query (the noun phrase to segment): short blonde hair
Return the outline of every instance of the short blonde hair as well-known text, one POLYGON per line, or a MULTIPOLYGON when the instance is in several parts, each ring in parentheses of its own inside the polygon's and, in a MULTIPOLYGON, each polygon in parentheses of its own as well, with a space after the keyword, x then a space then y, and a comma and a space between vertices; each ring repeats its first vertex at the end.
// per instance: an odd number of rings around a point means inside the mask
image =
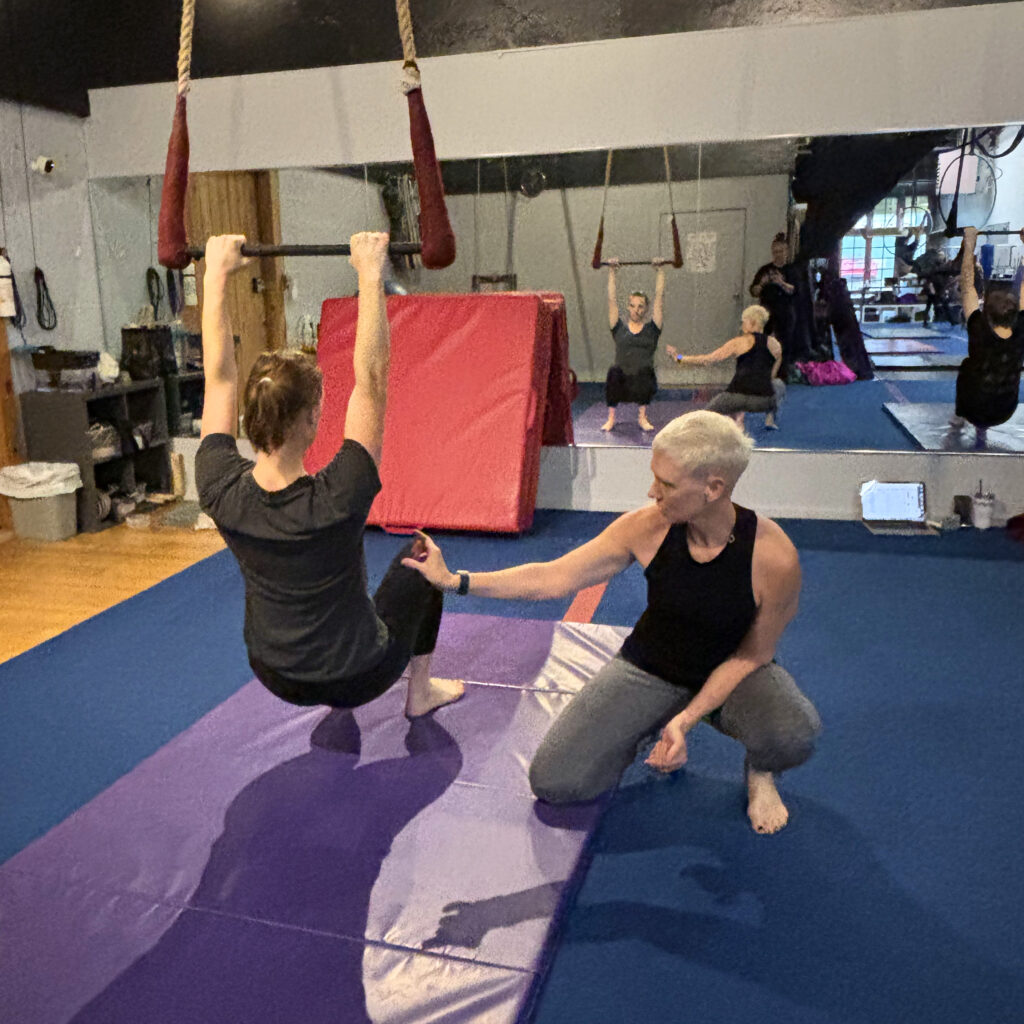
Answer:
POLYGON ((758 304, 746 307, 741 314, 741 320, 749 320, 757 324, 759 331, 763 331, 766 324, 770 318, 770 313, 766 308, 758 304))
POLYGON ((748 464, 754 442, 731 417, 707 410, 699 410, 684 414, 674 419, 657 433, 652 442, 652 450, 660 452, 669 458, 685 472, 699 479, 706 479, 715 473, 720 474, 730 488, 736 484, 748 464))

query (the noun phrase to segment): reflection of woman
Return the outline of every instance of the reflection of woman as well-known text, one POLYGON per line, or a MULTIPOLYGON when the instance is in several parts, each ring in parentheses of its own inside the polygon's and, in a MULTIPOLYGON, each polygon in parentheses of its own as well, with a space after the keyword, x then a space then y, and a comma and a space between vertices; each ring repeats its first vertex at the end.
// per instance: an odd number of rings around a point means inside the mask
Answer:
POLYGON ((765 427, 776 430, 775 414, 785 394, 785 384, 777 376, 782 356, 781 346, 776 337, 765 334, 768 312, 764 307, 755 305, 744 309, 741 320, 741 334, 731 339, 715 351, 705 355, 681 356, 673 346, 667 346, 668 353, 683 365, 706 365, 736 357, 735 373, 725 392, 718 395, 709 403, 707 409, 733 417, 742 426, 745 412, 766 412, 765 427))
POLYGON ((968 421, 976 427, 976 447, 985 447, 987 428, 1006 422, 1015 412, 1018 402, 1022 359, 1024 355, 1024 308, 1011 291, 992 290, 981 307, 975 285, 974 254, 977 230, 970 227, 964 229, 960 283, 964 314, 967 319, 968 355, 959 368, 956 384, 956 408, 950 425, 958 431, 968 421))
POLYGON ((771 262, 758 269, 750 287, 750 294, 768 311, 769 319, 766 329, 767 333, 776 337, 781 344, 784 362, 788 366, 794 359, 794 342, 796 275, 793 266, 786 261, 788 250, 785 233, 779 232, 771 244, 771 262))
POLYGON ((608 371, 605 389, 609 415, 601 430, 610 431, 614 426, 617 405, 624 401, 638 404, 638 422, 643 432, 655 429, 647 418, 647 406, 658 390, 653 361, 663 324, 665 273, 663 260, 657 259, 651 262, 657 268, 651 320, 646 320, 648 301, 645 293, 637 291, 630 293, 626 321, 620 316, 616 291, 617 260, 609 260, 608 295, 609 324, 615 344, 615 363, 608 371))

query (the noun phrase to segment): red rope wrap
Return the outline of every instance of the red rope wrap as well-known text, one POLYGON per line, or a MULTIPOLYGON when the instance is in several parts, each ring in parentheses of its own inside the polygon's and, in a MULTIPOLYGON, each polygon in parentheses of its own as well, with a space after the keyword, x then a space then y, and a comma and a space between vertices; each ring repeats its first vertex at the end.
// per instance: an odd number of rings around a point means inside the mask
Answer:
POLYGON ((594 253, 592 261, 592 267, 596 270, 600 269, 602 262, 602 252, 604 229, 604 217, 602 213, 600 221, 594 253))
POLYGON ((173 269, 181 269, 189 265, 185 224, 185 204, 189 167, 189 147, 186 93, 181 93, 177 97, 168 149, 162 191, 158 230, 158 259, 161 265, 173 269))
POLYGON ((430 125, 421 89, 417 88, 407 92, 410 120, 410 131, 416 180, 420 202, 420 232, 422 243, 422 259, 424 266, 430 269, 442 269, 452 264, 456 255, 456 242, 446 209, 441 172, 437 159, 430 125))
POLYGON ((672 233, 674 254, 672 264, 674 268, 678 269, 683 266, 683 259, 680 239, 675 216, 673 212, 671 219, 671 227, 672 233))

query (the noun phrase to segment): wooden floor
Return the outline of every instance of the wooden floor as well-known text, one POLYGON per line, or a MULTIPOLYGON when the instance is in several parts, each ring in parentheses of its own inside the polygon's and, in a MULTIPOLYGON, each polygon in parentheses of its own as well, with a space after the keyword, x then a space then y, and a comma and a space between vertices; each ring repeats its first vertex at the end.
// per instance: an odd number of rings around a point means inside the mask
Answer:
POLYGON ((166 527, 138 530, 122 525, 94 534, 82 534, 63 542, 49 543, 11 538, 0 545, 0 664, 222 549, 225 545, 216 531, 166 527))

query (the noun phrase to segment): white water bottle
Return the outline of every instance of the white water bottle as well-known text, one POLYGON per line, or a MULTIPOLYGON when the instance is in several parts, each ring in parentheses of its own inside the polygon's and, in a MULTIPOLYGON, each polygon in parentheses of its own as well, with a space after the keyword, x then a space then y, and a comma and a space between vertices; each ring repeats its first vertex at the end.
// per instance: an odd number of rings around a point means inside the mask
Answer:
POLYGON ((17 309, 14 297, 13 274, 10 262, 4 256, 0 254, 0 317, 16 317, 17 309))

